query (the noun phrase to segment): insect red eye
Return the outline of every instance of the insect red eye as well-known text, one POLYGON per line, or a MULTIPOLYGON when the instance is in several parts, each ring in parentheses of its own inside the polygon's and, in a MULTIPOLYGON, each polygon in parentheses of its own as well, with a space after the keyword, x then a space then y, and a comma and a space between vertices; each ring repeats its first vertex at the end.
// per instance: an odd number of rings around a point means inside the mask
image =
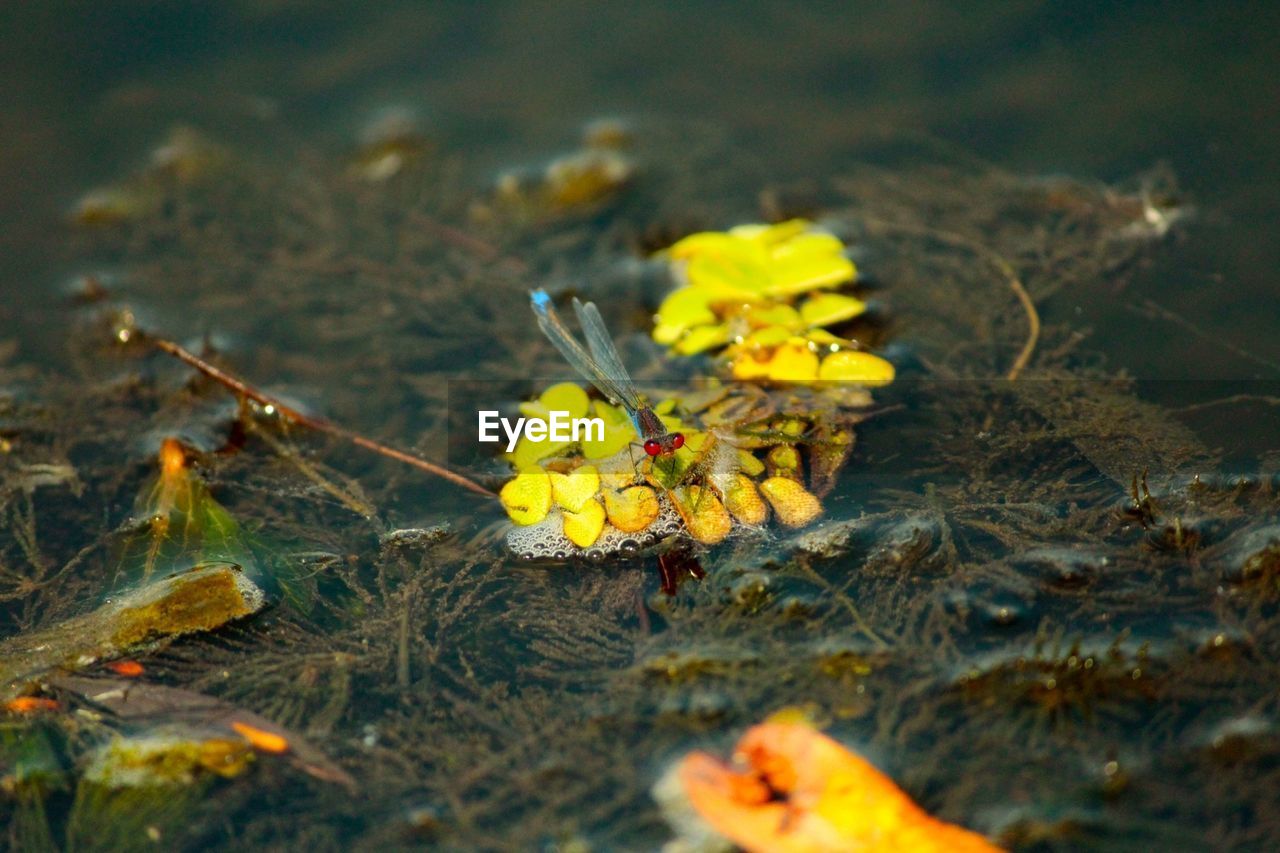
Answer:
POLYGON ((649 439, 644 442, 643 447, 646 454, 656 457, 661 451, 661 444, 655 439, 649 439))
POLYGON ((674 449, 679 449, 685 444, 685 439, 682 433, 675 433, 672 437, 671 442, 674 449))

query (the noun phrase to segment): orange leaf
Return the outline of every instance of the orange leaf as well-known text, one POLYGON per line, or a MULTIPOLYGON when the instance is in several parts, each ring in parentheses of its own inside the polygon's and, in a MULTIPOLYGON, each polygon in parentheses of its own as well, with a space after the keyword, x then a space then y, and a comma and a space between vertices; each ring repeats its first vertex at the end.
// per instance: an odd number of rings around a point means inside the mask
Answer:
POLYGON ((22 696, 8 701, 5 705, 5 709, 13 713, 26 714, 45 711, 57 711, 61 707, 58 701, 44 697, 22 696))
POLYGON ((677 768, 678 779, 690 804, 710 826, 748 851, 782 851, 788 853, 841 849, 883 853, 906 850, 915 853, 991 853, 999 850, 977 833, 937 820, 922 810, 890 779, 865 760, 803 722, 774 722, 755 726, 746 733, 737 746, 734 766, 729 766, 702 752, 686 755, 677 768))
POLYGON ((133 678, 142 675, 144 671, 144 667, 138 662, 133 660, 121 660, 111 662, 106 664, 107 668, 116 674, 125 677, 133 678))
POLYGON ((289 748, 289 743, 286 738, 278 734, 266 731, 239 721, 231 721, 231 727, 255 748, 263 752, 278 754, 286 752, 289 748))

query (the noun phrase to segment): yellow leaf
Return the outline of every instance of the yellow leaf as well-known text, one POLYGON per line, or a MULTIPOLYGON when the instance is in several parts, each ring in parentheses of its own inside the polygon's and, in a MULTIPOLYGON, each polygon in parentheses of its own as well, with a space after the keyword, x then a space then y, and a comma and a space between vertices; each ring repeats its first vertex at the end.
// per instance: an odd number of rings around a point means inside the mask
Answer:
POLYGON ((712 491, 696 485, 691 485, 678 488, 670 492, 673 503, 681 516, 690 535, 697 541, 704 544, 715 544, 723 540, 732 529, 732 521, 724 506, 712 491))
POLYGON ((811 227, 811 223, 806 219, 796 218, 772 225, 760 224, 748 224, 736 226, 730 229, 728 233, 733 237, 771 247, 795 238, 811 227))
POLYGON ((645 529, 655 521, 659 513, 659 503, 653 490, 645 486, 630 486, 618 492, 606 491, 603 496, 606 514, 610 523, 616 528, 625 533, 634 533, 645 529))
POLYGON ((705 291, 692 287, 683 287, 674 291, 665 298, 659 308, 655 318, 654 341, 664 345, 671 345, 688 330, 692 328, 716 323, 718 318, 709 306, 709 296, 705 291))
POLYGON ((805 339, 821 348, 833 351, 856 346, 853 342, 835 335, 821 328, 812 328, 805 333, 805 339))
POLYGON ((596 542, 603 530, 606 516, 604 508, 598 500, 592 499, 586 502, 578 512, 564 511, 563 531, 566 537, 580 548, 587 548, 596 542))
POLYGON ((771 248, 771 258, 776 261, 785 262, 797 258, 828 258, 842 256, 845 247, 840 239, 829 233, 820 231, 809 231, 795 234, 784 240, 776 242, 771 248))
POLYGON ((665 254, 674 259, 688 259, 699 255, 732 254, 742 252, 741 241, 731 233, 719 232, 698 232, 681 239, 665 250, 665 254))
POLYGON ((769 284, 764 288, 766 295, 775 297, 793 295, 820 288, 830 287, 853 280, 856 272, 853 263, 843 256, 820 256, 794 255, 772 264, 769 284))
POLYGON ((500 500, 512 520, 517 524, 524 526, 535 524, 543 520, 550 510, 552 493, 550 479, 546 471, 536 466, 531 466, 521 471, 510 481, 504 485, 499 494, 500 500))
POLYGON ((828 326, 854 318, 865 312, 866 304, 860 300, 849 296, 833 293, 821 293, 810 298, 801 305, 800 314, 805 324, 811 327, 828 326))
POLYGON ((585 390, 577 384, 572 382, 565 382, 553 385, 546 389, 539 397, 539 402, 548 411, 559 411, 566 412, 570 418, 581 418, 586 416, 589 406, 589 399, 585 390))
POLYGON ((557 442, 548 440, 540 441, 533 441, 523 436, 519 440, 514 451, 507 455, 508 460, 516 470, 522 470, 536 465, 539 461, 555 455, 570 446, 570 442, 557 442))
POLYGON ((753 328, 762 328, 772 326, 776 326, 792 330, 799 329, 802 325, 801 315, 797 310, 789 305, 778 303, 768 303, 751 306, 744 315, 749 325, 753 328))
POLYGON ((776 445, 770 449, 766 455, 766 462, 771 476, 784 476, 798 480, 801 460, 798 450, 790 445, 776 445))
POLYGON ((771 326, 755 330, 743 340, 742 347, 756 349, 769 349, 780 345, 790 340, 793 336, 792 330, 785 326, 771 326))
POLYGON ((895 369, 891 363, 880 357, 867 352, 855 351, 840 351, 828 355, 823 359, 818 372, 818 378, 822 380, 851 382, 871 386, 880 386, 889 384, 894 379, 895 369))
POLYGON ((589 465, 584 465, 574 469, 568 474, 549 472, 553 499, 561 507, 572 512, 579 512, 585 503, 599 492, 601 481, 597 468, 589 465))
POLYGON ((582 453, 585 458, 591 460, 606 459, 626 449, 629 444, 638 440, 638 435, 629 417, 624 410, 597 399, 593 405, 596 415, 604 421, 604 432, 602 440, 587 439, 581 440, 582 453))
POLYGON ((680 340, 675 343, 674 349, 678 355, 694 355, 716 347, 723 346, 729 342, 729 331, 725 324, 718 325, 704 325, 689 330, 680 340))
POLYGON ((765 464, 752 454, 744 450, 738 450, 738 462, 741 471, 751 477, 755 477, 764 472, 765 468, 765 464))
POLYGON ((770 477, 760 484, 760 489, 782 523, 791 527, 802 527, 816 519, 822 512, 821 502, 800 483, 785 477, 770 477))
POLYGON ((753 481, 740 473, 735 475, 725 493, 725 506, 729 513, 741 523, 754 526, 763 524, 767 517, 767 507, 753 481))
POLYGON ((711 301, 748 303, 760 300, 770 280, 769 271, 762 258, 757 262, 752 256, 753 252, 744 252, 733 255, 701 255, 693 257, 687 262, 684 273, 691 287, 702 290, 711 301))

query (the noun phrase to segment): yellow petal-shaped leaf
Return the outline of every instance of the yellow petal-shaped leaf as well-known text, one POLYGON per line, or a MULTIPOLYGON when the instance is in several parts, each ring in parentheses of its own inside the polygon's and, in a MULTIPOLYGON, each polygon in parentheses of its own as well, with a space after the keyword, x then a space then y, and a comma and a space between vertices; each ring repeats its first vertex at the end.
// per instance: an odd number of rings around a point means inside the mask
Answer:
POLYGON ((550 386, 539 396, 539 403, 548 411, 557 411, 566 412, 570 418, 580 418, 586 416, 590 402, 586 391, 576 383, 570 382, 563 382, 550 386))
POLYGON ((729 341, 730 337, 727 325, 705 325, 690 329, 682 338, 675 343, 674 349, 677 354, 686 356, 695 355, 710 349, 726 345, 729 341))
POLYGON ((737 256, 699 256, 689 259, 683 271, 691 287, 701 290, 714 302, 737 302, 748 303, 760 300, 771 280, 768 268, 762 263, 753 262, 749 257, 737 256))
POLYGON ((765 468, 764 463, 751 453, 744 450, 738 450, 738 461, 739 467, 742 472, 750 477, 755 477, 764 472, 765 468))
POLYGON ((540 461, 555 455, 569 447, 570 442, 556 442, 548 440, 540 441, 534 441, 522 436, 519 440, 514 451, 507 455, 508 460, 516 470, 523 470, 535 465, 540 461))
POLYGON ((724 500, 725 506, 729 513, 741 523, 754 526, 762 525, 767 517, 767 507, 754 482, 748 477, 740 473, 735 475, 725 491, 724 500))
POLYGON ((760 328, 748 335, 742 342, 743 347, 753 349, 771 349, 781 345, 792 339, 793 333, 790 328, 783 326, 771 326, 760 328))
POLYGON ((765 294, 772 297, 793 295, 816 289, 830 287, 853 280, 856 272, 853 263, 843 256, 813 256, 799 255, 774 263, 770 268, 770 281, 765 290, 765 294))
POLYGON ((789 527, 801 527, 810 523, 822 513, 821 502, 800 483, 785 477, 770 477, 762 482, 759 487, 781 522, 789 527))
POLYGON ((744 315, 749 325, 754 329, 774 326, 786 329, 798 329, 803 325, 800 313, 796 309, 789 305, 778 303, 765 303, 750 307, 744 315))
POLYGON ((609 522, 616 528, 626 533, 638 532, 647 528, 655 521, 659 513, 659 503, 655 492, 649 487, 636 485, 616 492, 612 491, 604 492, 604 507, 609 522))
POLYGON ((673 489, 682 482, 691 468, 699 461, 697 455, 686 446, 672 453, 661 455, 653 458, 649 464, 649 478, 650 482, 664 489, 673 489))
POLYGON ((541 420, 546 420, 549 414, 548 409, 538 400, 520 402, 518 406, 519 413, 527 418, 535 418, 541 420))
POLYGON ((734 379, 748 381, 768 378, 771 353, 764 350, 757 351, 746 347, 735 348, 730 358, 730 366, 734 379))
POLYGON ((807 342, 800 338, 794 338, 776 348, 768 364, 768 378, 775 381, 790 381, 807 382, 815 380, 818 376, 819 364, 818 356, 810 348, 807 342))
MULTIPOLYGON (((742 241, 731 233, 719 232, 698 232, 681 239, 665 250, 664 254, 674 259, 686 259, 701 255, 741 254, 744 250, 742 241)), ((762 253, 759 257, 763 259, 762 253)))
POLYGON ((870 386, 880 386, 889 384, 894 379, 895 370, 892 364, 881 357, 863 351, 842 351, 828 354, 822 361, 818 374, 819 378, 823 380, 852 382, 870 386))
POLYGON ((660 306, 655 317, 655 329, 653 334, 656 341, 664 345, 670 345, 682 334, 693 327, 715 324, 718 318, 709 306, 709 295, 703 290, 692 287, 683 287, 674 291, 666 297, 660 306))
POLYGON ((638 439, 636 431, 627 414, 621 409, 599 400, 593 404, 596 415, 604 421, 605 426, 603 439, 599 440, 594 439, 583 440, 581 444, 583 455, 586 459, 595 460, 608 458, 626 449, 628 445, 638 439))
POLYGON ((580 548, 588 548, 598 540, 603 530, 606 518, 605 509, 597 499, 588 500, 578 512, 564 511, 563 532, 568 539, 580 548))
POLYGON ((801 461, 799 451, 791 445, 778 445, 771 448, 766 455, 766 464, 771 476, 776 477, 783 476, 798 480, 801 461))
POLYGON ((523 526, 535 524, 543 520, 550 510, 552 494, 551 483, 548 473, 540 468, 534 466, 523 470, 503 486, 499 494, 500 500, 513 522, 523 526))
POLYGON ((771 246, 771 258, 776 261, 787 261, 797 258, 828 258, 842 255, 845 247, 843 243, 834 235, 820 231, 808 231, 804 233, 794 235, 771 246))
POLYGON ((601 479, 596 468, 589 465, 584 465, 574 469, 567 474, 556 472, 549 472, 553 499, 557 505, 572 512, 579 512, 585 503, 591 499, 600 491, 601 479))
POLYGON ((690 535, 697 541, 704 544, 715 544, 723 540, 732 529, 732 521, 725 507, 713 492, 696 485, 690 485, 673 490, 670 494, 678 512, 681 516, 690 535))
POLYGON ((834 293, 821 293, 810 298, 801 305, 800 314, 805 324, 812 327, 833 325, 857 317, 866 311, 866 304, 860 300, 850 296, 834 293))
POLYGON ((712 438, 711 434, 704 431, 689 429, 685 429, 683 433, 685 440, 684 448, 683 449, 696 456, 702 454, 708 443, 712 438))
POLYGON ((772 247, 794 239, 803 233, 812 226, 808 220, 797 218, 774 224, 747 224, 736 226, 730 229, 728 233, 736 238, 756 243, 768 247, 772 247))
POLYGON ((832 351, 855 348, 855 344, 849 340, 835 335, 822 328, 811 328, 803 336, 811 343, 816 345, 821 349, 832 351))

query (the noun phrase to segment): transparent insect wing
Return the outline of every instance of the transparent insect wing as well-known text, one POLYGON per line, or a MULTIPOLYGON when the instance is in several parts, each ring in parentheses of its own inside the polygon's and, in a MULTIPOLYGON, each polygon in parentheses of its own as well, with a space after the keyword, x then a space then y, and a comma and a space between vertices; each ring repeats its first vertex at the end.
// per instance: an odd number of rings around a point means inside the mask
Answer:
POLYGON ((613 403, 622 405, 633 411, 640 405, 635 391, 627 385, 622 385, 602 367, 592 355, 587 352, 564 324, 552 306, 549 296, 542 289, 531 292, 531 301, 541 330, 571 366, 581 375, 588 380, 613 403))
POLYGON ((623 399, 630 408, 639 409, 643 404, 635 390, 633 383, 595 304, 590 302, 584 304, 575 298, 573 303, 575 312, 582 327, 588 348, 595 361, 610 378, 630 395, 630 401, 623 399))

